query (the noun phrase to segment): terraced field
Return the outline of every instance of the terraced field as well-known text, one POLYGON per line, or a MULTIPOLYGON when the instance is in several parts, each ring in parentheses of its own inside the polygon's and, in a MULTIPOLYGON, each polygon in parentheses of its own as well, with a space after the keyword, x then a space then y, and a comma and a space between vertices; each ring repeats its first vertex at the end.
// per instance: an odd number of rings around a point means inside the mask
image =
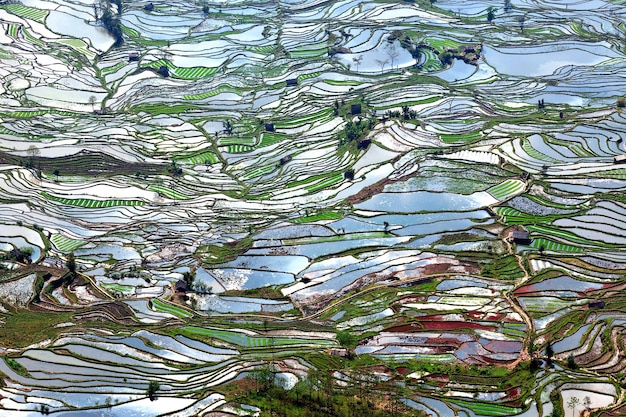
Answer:
POLYGON ((626 414, 625 325, 626 229, 625 66, 626 10, 622 1, 358 0, 160 2, 45 0, 0 4, 0 336, 0 415, 15 416, 323 416, 618 416, 626 414))

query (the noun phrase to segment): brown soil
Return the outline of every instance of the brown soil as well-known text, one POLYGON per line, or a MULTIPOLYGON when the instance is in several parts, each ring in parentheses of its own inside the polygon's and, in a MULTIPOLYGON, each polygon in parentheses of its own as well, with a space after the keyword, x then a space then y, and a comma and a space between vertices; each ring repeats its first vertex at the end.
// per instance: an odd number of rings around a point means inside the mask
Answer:
POLYGON ((134 315, 130 307, 119 301, 114 302, 107 302, 98 304, 82 309, 73 316, 76 321, 111 321, 120 324, 130 325, 138 323, 134 320, 134 315))

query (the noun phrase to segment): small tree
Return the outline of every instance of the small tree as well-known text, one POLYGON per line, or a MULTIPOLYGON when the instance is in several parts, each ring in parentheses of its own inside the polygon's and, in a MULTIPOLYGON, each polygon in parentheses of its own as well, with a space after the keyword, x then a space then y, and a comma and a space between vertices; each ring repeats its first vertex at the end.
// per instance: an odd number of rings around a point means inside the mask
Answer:
POLYGON ((577 369, 578 367, 577 362, 576 364, 575 358, 573 354, 570 354, 567 358, 567 364, 568 368, 573 369, 577 369))
POLYGON ((95 110, 95 104, 97 100, 97 98, 93 95, 92 94, 89 98, 89 102, 92 106, 92 110, 95 110))
POLYGON ((494 20, 495 16, 495 13, 493 8, 491 6, 488 10, 487 17, 488 22, 490 22, 490 23, 494 20))
POLYGON ((352 59, 356 67, 356 71, 358 72, 359 67, 361 64, 363 60, 363 56, 361 55, 357 56, 359 57, 353 57, 353 59, 352 59))
POLYGON ((156 393, 160 390, 160 385, 158 381, 153 380, 149 382, 147 390, 147 395, 151 401, 153 401, 157 399, 156 393))
POLYGON ((54 174, 56 178, 56 182, 58 182, 58 178, 60 173, 59 169, 55 169, 53 172, 53 174, 54 174))
POLYGON ((29 168, 34 168, 35 166, 35 159, 39 157, 40 156, 40 152, 38 148, 36 146, 32 145, 30 146, 29 146, 26 152, 28 157, 28 161, 27 166, 29 168))
POLYGON ((342 330, 337 332, 336 338, 338 343, 344 348, 348 351, 349 358, 353 358, 353 349, 357 346, 358 340, 354 334, 348 330, 342 330))
POLYGON ((445 66, 447 65, 451 65, 453 62, 454 57, 453 56, 448 50, 445 51, 439 54, 439 59, 441 63, 445 66))
POLYGON ((591 404, 591 400, 589 396, 585 396, 583 400, 583 405, 588 412, 590 409, 591 404))
POLYGON ((384 69, 388 62, 389 62, 388 60, 384 60, 376 59, 376 62, 380 65, 381 69, 381 75, 384 71, 384 69))
POLYGON ((158 74, 165 78, 169 77, 169 68, 165 65, 161 65, 157 71, 158 74))
POLYGON ((393 71, 394 67, 394 63, 396 59, 397 59, 399 55, 399 51, 398 51, 396 46, 393 42, 387 49, 386 52, 391 62, 391 67, 393 71))
POLYGON ((269 366, 266 364, 261 367, 251 372, 250 373, 250 378, 255 382, 256 388, 257 393, 261 392, 265 392, 269 391, 272 386, 274 379, 274 375, 269 366))
POLYGON ((551 341, 548 341, 545 350, 545 352, 548 359, 551 360, 554 354, 554 351, 552 346, 551 341))
POLYGON ((213 293, 212 286, 210 286, 206 283, 202 281, 198 280, 195 280, 194 283, 193 287, 195 291, 199 294, 211 294, 213 293))
POLYGON ((224 130, 226 134, 231 135, 233 132, 233 128, 232 123, 230 120, 226 120, 223 124, 224 130))
POLYGON ((66 262, 66 266, 70 273, 73 274, 75 273, 76 269, 76 265, 75 256, 73 252, 70 252, 68 255, 66 262))
POLYGON ((523 34, 524 30, 524 27, 526 19, 526 15, 525 14, 519 17, 518 16, 518 21, 520 29, 520 30, 523 34))
POLYGON ((574 417, 575 412, 575 408, 577 407, 580 402, 580 400, 576 397, 574 396, 570 398, 570 399, 567 403, 567 407, 572 409, 572 417, 574 417))

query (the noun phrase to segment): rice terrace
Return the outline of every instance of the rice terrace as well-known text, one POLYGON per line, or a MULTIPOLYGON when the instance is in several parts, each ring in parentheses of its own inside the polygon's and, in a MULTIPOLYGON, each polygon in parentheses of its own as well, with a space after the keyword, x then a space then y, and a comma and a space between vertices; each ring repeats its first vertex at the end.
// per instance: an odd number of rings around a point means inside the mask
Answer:
POLYGON ((236 416, 335 417, 626 416, 626 2, 622 0, 91 0, 1 0, 0 13, 0 417, 71 417, 236 416))

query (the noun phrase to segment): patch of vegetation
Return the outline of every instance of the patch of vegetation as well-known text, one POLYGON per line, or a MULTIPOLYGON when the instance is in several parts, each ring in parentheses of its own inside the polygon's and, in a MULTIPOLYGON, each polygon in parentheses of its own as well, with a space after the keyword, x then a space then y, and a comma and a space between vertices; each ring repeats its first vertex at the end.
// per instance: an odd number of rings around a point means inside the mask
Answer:
POLYGON ((236 259, 239 255, 252 247, 253 241, 251 238, 245 238, 237 241, 227 242, 222 245, 208 245, 202 246, 198 249, 197 254, 202 257, 203 263, 210 264, 214 264, 225 263, 236 259))
POLYGON ((31 377, 31 376, 25 367, 18 362, 14 359, 10 357, 5 357, 5 361, 9 367, 19 375, 23 376, 24 377, 31 377))
POLYGON ((55 328, 56 325, 71 320, 72 313, 49 311, 43 314, 39 311, 33 311, 26 309, 18 309, 11 312, 5 316, 5 324, 0 327, 0 345, 15 348, 24 347, 48 339, 53 340, 59 332, 59 329, 55 328))

